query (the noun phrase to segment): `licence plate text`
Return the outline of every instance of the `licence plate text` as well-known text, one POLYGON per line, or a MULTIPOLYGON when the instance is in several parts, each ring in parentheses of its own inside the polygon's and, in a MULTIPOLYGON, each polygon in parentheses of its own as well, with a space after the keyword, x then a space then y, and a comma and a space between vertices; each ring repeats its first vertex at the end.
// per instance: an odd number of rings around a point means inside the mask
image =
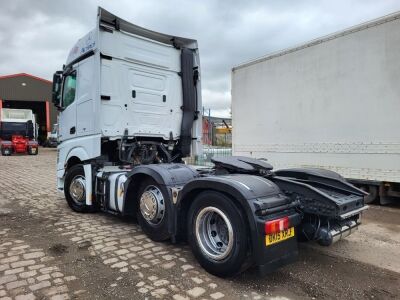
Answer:
POLYGON ((270 246, 271 245, 288 239, 292 237, 294 237, 294 227, 292 227, 276 233, 266 235, 265 237, 266 241, 266 246, 270 246))

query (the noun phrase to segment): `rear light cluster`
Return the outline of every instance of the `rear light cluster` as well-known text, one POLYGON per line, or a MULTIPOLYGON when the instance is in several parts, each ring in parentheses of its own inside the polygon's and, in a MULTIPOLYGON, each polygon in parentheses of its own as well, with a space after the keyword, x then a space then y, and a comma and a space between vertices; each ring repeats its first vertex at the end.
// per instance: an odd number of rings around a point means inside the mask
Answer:
POLYGON ((289 228, 290 224, 289 223, 289 219, 288 217, 284 217, 278 219, 272 220, 265 222, 265 234, 271 234, 279 232, 289 228))

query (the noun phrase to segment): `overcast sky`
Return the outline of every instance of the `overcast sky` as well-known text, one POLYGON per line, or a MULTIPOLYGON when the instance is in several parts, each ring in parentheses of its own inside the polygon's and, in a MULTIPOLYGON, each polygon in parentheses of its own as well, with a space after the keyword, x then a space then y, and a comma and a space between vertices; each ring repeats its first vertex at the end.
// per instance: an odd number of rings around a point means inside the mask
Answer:
POLYGON ((340 0, 324 1, 278 0, 274 1, 260 0, 225 1, 209 0, 180 1, 176 0, 122 0, 118 1, 72 0, 66 1, 42 0, 10 0, 0 2, 0 75, 24 72, 51 80, 54 71, 60 69, 66 58, 70 49, 76 41, 95 26, 97 6, 101 6, 126 20, 143 27, 169 34, 197 39, 199 43, 202 73, 203 103, 206 108, 211 108, 213 116, 229 116, 230 106, 230 71, 233 66, 245 61, 282 49, 400 10, 400 0, 340 0))

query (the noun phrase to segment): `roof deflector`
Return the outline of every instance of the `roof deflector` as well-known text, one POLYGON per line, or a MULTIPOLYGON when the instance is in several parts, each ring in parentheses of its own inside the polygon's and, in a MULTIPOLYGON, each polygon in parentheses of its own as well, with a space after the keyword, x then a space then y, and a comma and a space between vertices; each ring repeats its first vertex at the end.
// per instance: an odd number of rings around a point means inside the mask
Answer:
POLYGON ((115 28, 115 30, 121 30, 133 34, 157 41, 162 43, 169 44, 177 48, 181 48, 183 47, 193 49, 197 49, 197 44, 196 40, 173 36, 149 30, 133 24, 126 21, 118 17, 104 9, 100 7, 98 9, 98 18, 99 26, 103 25, 108 27, 111 26, 115 28))

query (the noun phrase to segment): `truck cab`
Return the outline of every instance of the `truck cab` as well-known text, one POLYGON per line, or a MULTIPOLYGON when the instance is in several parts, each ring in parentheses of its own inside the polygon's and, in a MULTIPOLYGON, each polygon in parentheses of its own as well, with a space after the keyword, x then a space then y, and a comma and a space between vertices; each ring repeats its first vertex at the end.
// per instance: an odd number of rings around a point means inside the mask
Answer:
POLYGON ((8 156, 14 153, 21 153, 33 155, 38 155, 38 145, 37 141, 38 133, 38 125, 36 122, 36 118, 32 111, 27 109, 18 109, 2 108, 0 111, 0 151, 3 156, 8 156))
MULTIPOLYGON (((83 162, 99 159, 117 163, 127 158, 117 156, 122 141, 136 144, 136 151, 129 147, 136 161, 149 160, 154 156, 153 161, 179 161, 186 156, 198 154, 201 150, 201 98, 199 52, 195 40, 157 33, 129 23, 100 8, 99 8, 96 27, 77 42, 71 50, 62 71, 55 72, 53 79, 53 101, 59 110, 59 159, 57 164, 58 186, 62 191, 65 168, 78 161, 83 162), (155 156, 155 152, 162 153, 155 156)), ((122 156, 130 155, 125 151, 122 156)))

